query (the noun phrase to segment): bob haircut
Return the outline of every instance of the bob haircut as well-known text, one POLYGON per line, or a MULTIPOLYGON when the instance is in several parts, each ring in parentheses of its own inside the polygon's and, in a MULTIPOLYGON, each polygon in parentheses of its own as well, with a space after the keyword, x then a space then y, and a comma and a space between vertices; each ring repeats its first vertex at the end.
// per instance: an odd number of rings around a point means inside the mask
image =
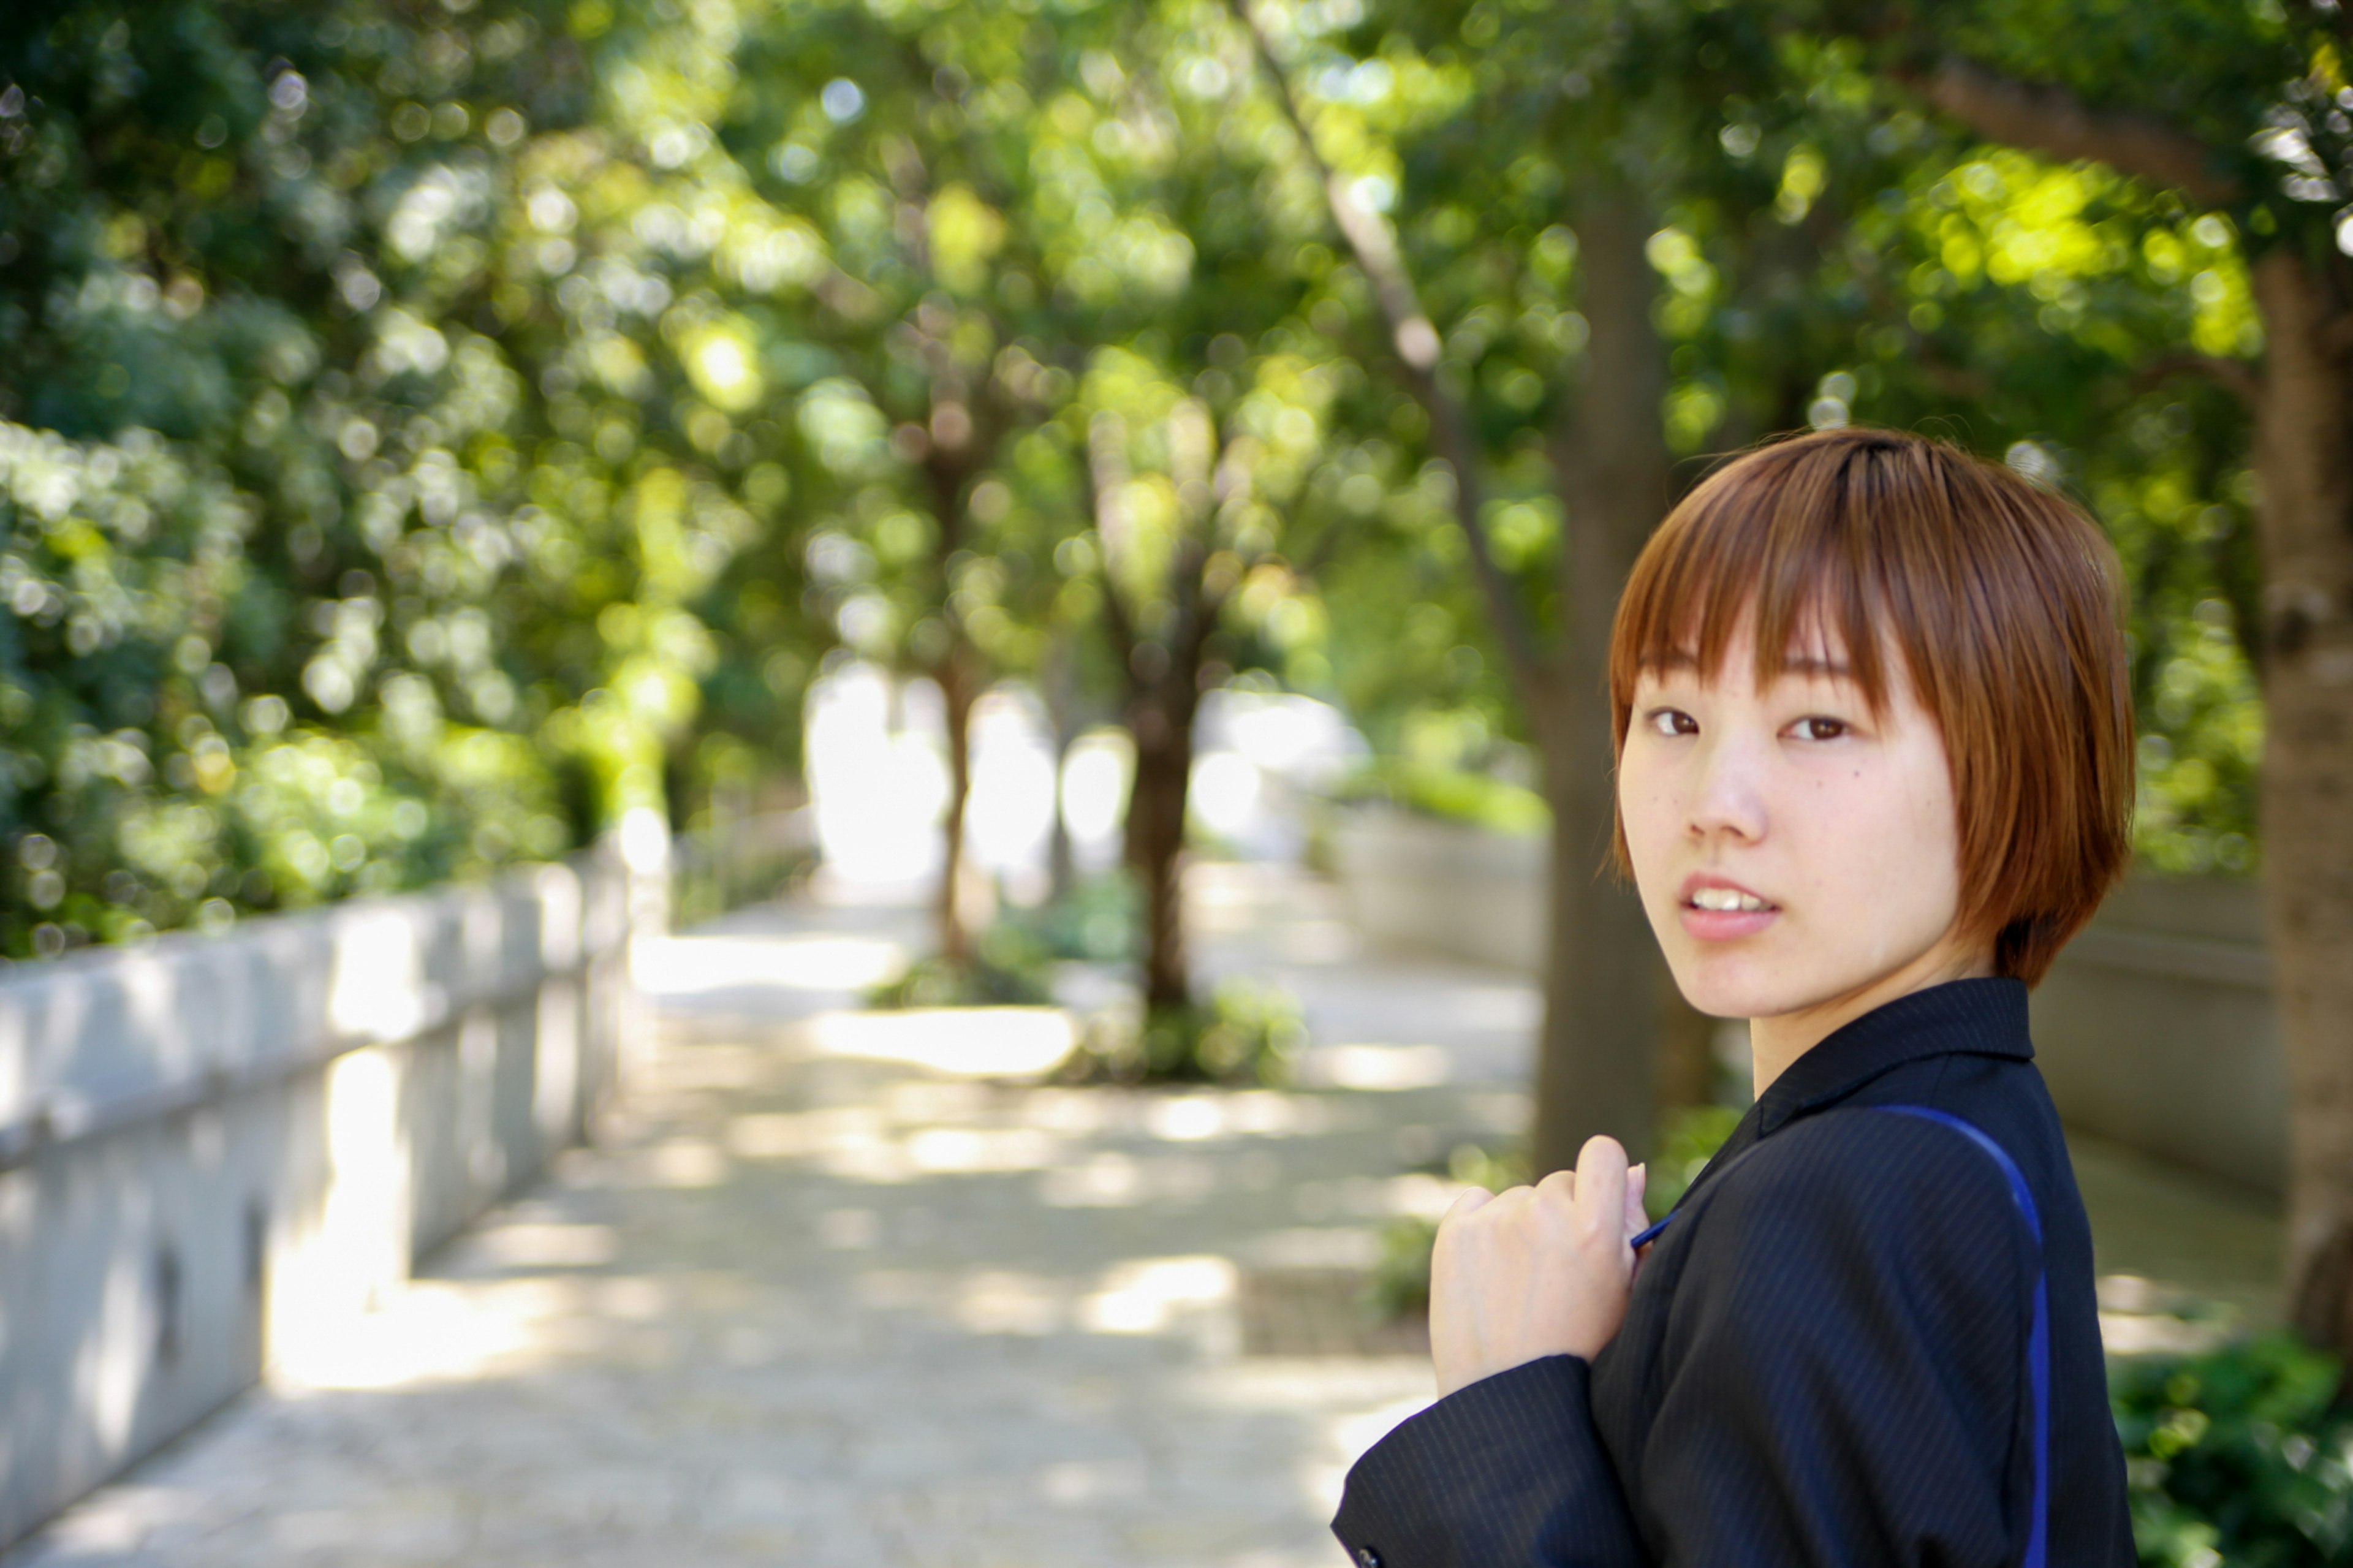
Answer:
MULTIPOLYGON (((1972 942, 1990 941, 1996 973, 2034 984, 2108 891, 2128 859, 2134 783, 2133 721, 2116 557, 2098 528, 2075 506, 2009 469, 1928 438, 1882 429, 1845 428, 1804 435, 1750 451, 1707 477, 1666 518, 1638 559, 1617 613, 1609 663, 1616 753, 1622 757, 1639 673, 1690 659, 1713 681, 1745 617, 1755 616, 1756 681, 1762 687, 1831 644, 1842 645, 1848 673, 1875 718, 1885 715, 1893 676, 1901 675, 1942 731, 1956 796, 1961 896, 1957 926, 1972 942)), ((1621 814, 1614 835, 1617 867, 1631 874, 1621 814)))

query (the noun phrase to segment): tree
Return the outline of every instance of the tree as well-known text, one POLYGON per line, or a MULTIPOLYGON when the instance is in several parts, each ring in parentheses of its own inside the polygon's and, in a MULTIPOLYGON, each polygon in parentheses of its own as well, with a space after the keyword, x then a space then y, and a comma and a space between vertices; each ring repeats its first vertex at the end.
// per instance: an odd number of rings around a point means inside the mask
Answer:
POLYGON ((2257 644, 2267 722, 2261 784, 2269 916, 2292 1086, 2288 1271, 2293 1320, 2316 1343, 2353 1348, 2353 837, 2344 813, 2353 787, 2353 479, 2345 457, 2353 429, 2353 280, 2335 234, 2348 191, 2348 135, 2342 112, 2344 25, 2336 8, 2300 5, 2242 12, 2183 3, 2142 13, 2126 28, 2092 8, 1954 5, 1855 27, 1877 41, 1887 77, 1982 137, 2062 160, 2094 160, 2228 217, 2252 248, 2251 289, 2262 320, 2262 363, 2207 353, 2193 363, 2249 400, 2263 570, 2257 644))
POLYGON ((1336 390, 1334 367, 1293 352, 1249 356, 1239 335, 1213 339, 1224 418, 1161 368, 1127 349, 1103 351, 1086 386, 1085 459, 1094 531, 1103 554, 1103 616, 1113 657, 1125 677, 1124 708, 1137 758, 1126 821, 1126 857, 1142 889, 1145 927, 1143 991, 1146 1013, 1176 1029, 1194 1003, 1181 884, 1197 713, 1202 694, 1222 682, 1246 655, 1235 632, 1266 619, 1301 587, 1291 551, 1314 558, 1315 542, 1335 537, 1309 489, 1336 390))
MULTIPOLYGON (((1510 140, 1535 150, 1500 180, 1469 161, 1432 159, 1426 174, 1471 186, 1536 243, 1488 243, 1465 271, 1504 268, 1549 321, 1554 341, 1502 361, 1481 368, 1493 395, 1472 398, 1472 363, 1498 331, 1473 306, 1451 345, 1435 326, 1398 237, 1367 188, 1394 200, 1397 184, 1377 167, 1338 167, 1324 144, 1344 142, 1369 153, 1362 121, 1327 100, 1312 116, 1283 53, 1298 22, 1235 0, 1235 10, 1388 331, 1390 364, 1425 415, 1431 452, 1446 464, 1469 560, 1537 746, 1553 825, 1546 1018, 1540 1048, 1533 1160, 1539 1172, 1570 1165, 1587 1136, 1608 1131, 1639 1152, 1647 1147, 1660 1098, 1656 1040, 1662 1016, 1679 1022, 1674 1093, 1704 1092, 1704 1033, 1666 984, 1645 921, 1630 892, 1602 875, 1614 815, 1606 648, 1617 595, 1640 546, 1674 497, 1679 481, 1663 422, 1669 364, 1654 322, 1662 285, 1650 252, 1673 152, 1616 79, 1632 54, 1609 17, 1583 16, 1555 28, 1539 49, 1522 40, 1449 74, 1426 58, 1409 61, 1446 100, 1457 150, 1510 140), (1520 448, 1518 486, 1548 489, 1554 579, 1542 595, 1558 631, 1549 647, 1525 587, 1505 561, 1487 489, 1495 430, 1524 430, 1546 403, 1552 418, 1536 453, 1520 448), (1577 289, 1573 310, 1557 285, 1573 256, 1577 289), (1554 63, 1578 59, 1567 85, 1554 63)), ((1473 234, 1482 226, 1431 190, 1432 202, 1473 234)), ((1491 43, 1497 34, 1464 19, 1461 31, 1491 43)))
POLYGON ((15 419, 4 565, 31 618, 0 640, 0 700, 15 756, 0 824, 17 854, 0 928, 16 955, 416 882, 562 850, 691 780, 701 681, 718 667, 710 623, 719 577, 784 500, 769 429, 738 427, 753 376, 740 301, 776 286, 777 226, 701 166, 702 28, 640 28, 618 7, 500 4, 448 14, 367 4, 311 15, 265 4, 174 4, 132 17, 106 3, 16 7, 0 25, 0 328, 13 368, 0 416, 15 419))

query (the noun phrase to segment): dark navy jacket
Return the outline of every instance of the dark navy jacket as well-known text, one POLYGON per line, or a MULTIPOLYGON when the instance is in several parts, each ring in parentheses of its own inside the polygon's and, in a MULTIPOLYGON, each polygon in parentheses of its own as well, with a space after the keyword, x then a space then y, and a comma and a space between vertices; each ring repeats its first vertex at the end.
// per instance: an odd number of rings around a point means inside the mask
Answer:
POLYGON ((2019 1563, 2026 1547, 2032 1481, 2027 1347, 2037 1251, 1997 1163, 1961 1133, 1925 1120, 1855 1109, 1908 1103, 1952 1113, 1989 1133, 2021 1168, 2042 1219, 2052 1326, 2050 1563, 2056 1568, 2126 1568, 2134 1563, 2122 1455, 2106 1399, 2090 1236, 2054 1109, 2031 1058, 2024 985, 1988 978, 1946 984, 1911 994, 1845 1026, 1800 1058, 1768 1089, 1685 1196, 1641 1266, 1620 1332, 1594 1360, 1551 1356, 1461 1388, 1397 1428, 1354 1468, 1334 1530, 1366 1568, 1995 1568, 2019 1563))

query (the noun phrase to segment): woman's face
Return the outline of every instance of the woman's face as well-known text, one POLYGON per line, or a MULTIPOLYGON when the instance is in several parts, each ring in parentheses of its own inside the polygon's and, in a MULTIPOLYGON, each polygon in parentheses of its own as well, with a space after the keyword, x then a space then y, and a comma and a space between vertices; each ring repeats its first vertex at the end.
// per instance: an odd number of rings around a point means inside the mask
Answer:
POLYGON ((1893 658, 1891 701, 1877 720, 1846 674, 1842 647, 1821 639, 1766 689, 1755 686, 1752 629, 1744 625, 1713 683, 1687 664, 1641 674, 1619 774, 1620 799, 1635 878, 1645 910, 1683 994, 1704 1014, 1756 1019, 1828 1015, 1830 1026, 1924 985, 1985 968, 1952 934, 1960 893, 1955 798, 1943 739, 1893 658))

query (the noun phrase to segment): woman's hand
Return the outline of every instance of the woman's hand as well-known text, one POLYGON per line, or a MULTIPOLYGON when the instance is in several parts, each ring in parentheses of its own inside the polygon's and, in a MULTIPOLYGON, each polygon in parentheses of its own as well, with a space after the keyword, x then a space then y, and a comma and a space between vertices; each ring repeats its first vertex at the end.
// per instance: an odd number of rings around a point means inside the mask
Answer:
POLYGON ((1629 1241, 1646 1224, 1641 1205, 1646 1171, 1629 1171, 1623 1147, 1609 1137, 1595 1137, 1584 1144, 1576 1171, 1555 1172, 1535 1187, 1515 1187, 1497 1195, 1475 1188, 1458 1198, 1440 1224, 1433 1253, 1430 1325, 1440 1395, 1546 1354, 1569 1353, 1590 1359, 1615 1335, 1625 1311, 1636 1262, 1629 1241))

